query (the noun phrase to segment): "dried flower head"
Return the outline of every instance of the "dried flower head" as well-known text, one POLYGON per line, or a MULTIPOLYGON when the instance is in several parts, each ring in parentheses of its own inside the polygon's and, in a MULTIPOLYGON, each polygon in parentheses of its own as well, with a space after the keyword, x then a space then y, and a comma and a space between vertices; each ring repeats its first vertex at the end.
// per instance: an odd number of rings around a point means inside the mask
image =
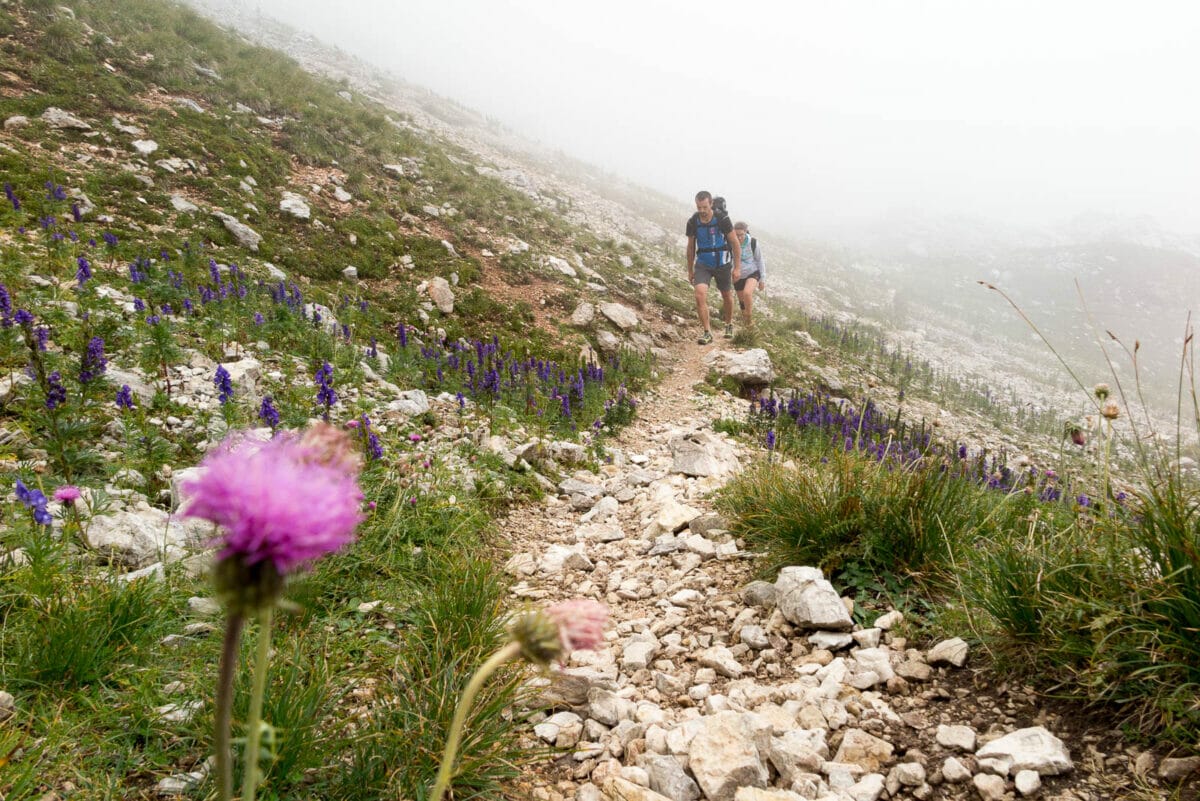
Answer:
POLYGON ((362 457, 358 452, 351 437, 345 432, 330 424, 323 422, 316 422, 304 431, 298 440, 306 450, 308 460, 356 475, 362 468, 362 457))
POLYGON ((1110 401, 1103 406, 1101 410, 1101 415, 1106 419, 1111 421, 1117 419, 1120 415, 1120 407, 1116 402, 1110 401))
POLYGON ((1103 401, 1107 399, 1110 393, 1110 386, 1106 383, 1097 383, 1093 389, 1093 394, 1098 400, 1103 401))

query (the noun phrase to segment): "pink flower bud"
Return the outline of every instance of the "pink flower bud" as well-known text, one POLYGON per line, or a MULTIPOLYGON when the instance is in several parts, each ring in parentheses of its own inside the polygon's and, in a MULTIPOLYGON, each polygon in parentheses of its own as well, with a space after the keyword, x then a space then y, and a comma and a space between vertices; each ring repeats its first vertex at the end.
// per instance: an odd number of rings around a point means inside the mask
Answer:
POLYGON ((608 610, 602 603, 582 598, 558 603, 547 608, 545 613, 557 627, 566 655, 575 650, 594 650, 603 643, 603 629, 608 617, 608 610))

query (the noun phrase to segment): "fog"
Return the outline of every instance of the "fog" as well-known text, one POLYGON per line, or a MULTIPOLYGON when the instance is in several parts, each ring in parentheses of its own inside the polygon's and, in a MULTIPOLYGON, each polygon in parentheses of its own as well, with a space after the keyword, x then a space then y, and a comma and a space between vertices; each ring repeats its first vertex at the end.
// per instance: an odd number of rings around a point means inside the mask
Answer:
POLYGON ((530 138, 680 198, 683 206, 700 187, 726 195, 735 214, 779 230, 808 234, 898 211, 928 215, 964 214, 1004 223, 1049 224, 1086 212, 1152 216, 1169 228, 1188 234, 1200 232, 1200 117, 1194 80, 1200 73, 1200 8, 1191 3, 1041 2, 858 2, 854 4, 627 0, 583 4, 546 0, 467 2, 451 0, 258 0, 254 7, 399 75, 474 108, 530 138))

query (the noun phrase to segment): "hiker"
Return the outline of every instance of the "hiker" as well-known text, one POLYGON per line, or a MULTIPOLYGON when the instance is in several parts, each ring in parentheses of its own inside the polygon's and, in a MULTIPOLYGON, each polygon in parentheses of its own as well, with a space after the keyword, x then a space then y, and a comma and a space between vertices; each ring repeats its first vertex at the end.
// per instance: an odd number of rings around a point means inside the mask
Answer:
POLYGON ((742 220, 733 225, 740 244, 740 261, 741 267, 740 278, 735 281, 734 286, 742 313, 742 324, 748 328, 752 326, 752 308, 754 291, 765 289, 765 261, 756 239, 750 235, 748 224, 742 220))
POLYGON ((707 296, 710 283, 714 277, 722 297, 722 319, 725 323, 725 338, 733 337, 733 281, 740 279, 740 249, 728 214, 724 212, 723 201, 716 205, 709 191, 699 191, 695 198, 697 211, 686 224, 687 245, 687 264, 689 281, 694 287, 698 315, 703 331, 698 341, 701 346, 713 342, 707 296))

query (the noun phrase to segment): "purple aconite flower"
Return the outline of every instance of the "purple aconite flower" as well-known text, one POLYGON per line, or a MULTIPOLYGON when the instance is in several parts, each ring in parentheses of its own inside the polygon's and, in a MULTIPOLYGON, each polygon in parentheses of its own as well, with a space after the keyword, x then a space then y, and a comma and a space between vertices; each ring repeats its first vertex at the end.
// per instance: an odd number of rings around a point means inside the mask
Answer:
MULTIPOLYGON (((228 440, 202 461, 203 475, 182 485, 188 503, 182 515, 209 520, 225 529, 215 544, 220 548, 217 561, 235 560, 246 568, 268 561, 280 575, 289 574, 349 543, 361 516, 359 509, 361 498, 356 471, 344 469, 348 462, 322 458, 322 451, 310 444, 310 437, 281 436, 264 443, 236 436, 228 440)), ((346 437, 341 434, 342 448, 346 448, 346 437)))
POLYGON ((84 284, 93 277, 88 260, 84 256, 79 256, 77 260, 78 269, 76 275, 76 280, 81 287, 84 284))
POLYGON ((47 384, 45 405, 48 410, 53 410, 67 401, 67 393, 65 388, 61 382, 61 375, 59 371, 55 371, 46 376, 47 384))
POLYGON ((261 403, 258 415, 261 420, 273 430, 277 428, 280 422, 280 417, 279 413, 273 404, 271 396, 265 396, 261 403))
POLYGON ((14 315, 14 321, 19 325, 23 327, 32 324, 34 320, 33 315, 28 311, 24 309, 18 309, 14 315))
POLYGON ((21 206, 19 199, 16 196, 11 184, 6 182, 4 186, 6 196, 12 205, 14 210, 20 210, 21 206))
POLYGON ((0 323, 6 328, 12 327, 13 322, 12 317, 13 311, 10 292, 4 284, 0 282, 0 323))
POLYGON ((135 407, 131 389, 128 384, 124 384, 116 393, 116 404, 120 409, 131 410, 135 407))
POLYGON ((49 337, 49 329, 45 326, 39 326, 34 329, 34 334, 38 351, 45 352, 47 349, 47 345, 49 337))
POLYGON ((44 183, 47 190, 47 200, 56 201, 64 201, 68 197, 64 187, 48 180, 44 183))
POLYGON ((234 392, 231 377, 227 370, 222 365, 218 365, 214 377, 214 384, 217 390, 219 403, 224 406, 233 396, 234 392))
POLYGON ((257 326, 261 326, 265 323, 264 318, 261 312, 256 312, 254 316, 254 324, 257 326))
POLYGON ((52 519, 47 509, 48 500, 40 489, 30 489, 18 478, 15 487, 15 493, 18 500, 32 511, 35 522, 41 525, 51 525, 52 519))
POLYGON ((104 347, 104 340, 97 336, 90 340, 82 359, 79 377, 80 383, 88 383, 106 371, 107 362, 104 347))
POLYGON ((326 361, 315 375, 314 379, 318 389, 317 400, 325 409, 323 416, 328 421, 330 409, 337 401, 337 396, 332 387, 333 367, 326 361))
POLYGON ((774 450, 776 442, 776 432, 772 429, 767 432, 766 439, 766 446, 769 451, 774 450))

